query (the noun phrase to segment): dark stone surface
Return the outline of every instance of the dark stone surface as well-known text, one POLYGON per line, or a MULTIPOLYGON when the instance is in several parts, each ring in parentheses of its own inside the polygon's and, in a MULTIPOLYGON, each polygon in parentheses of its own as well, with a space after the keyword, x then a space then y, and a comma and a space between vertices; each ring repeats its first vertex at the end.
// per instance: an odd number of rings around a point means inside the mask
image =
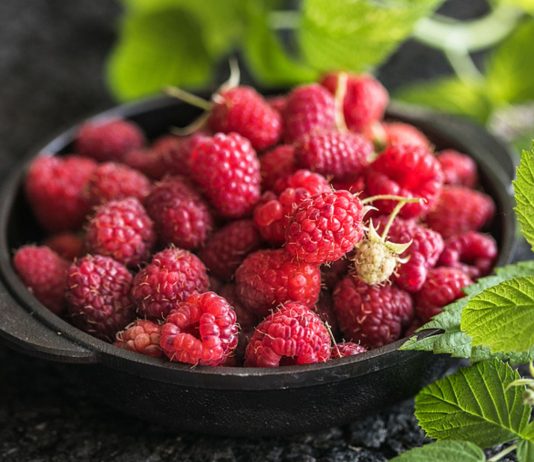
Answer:
MULTIPOLYGON (((286 438, 249 440, 207 437, 187 434, 169 434, 160 428, 119 414, 94 402, 69 380, 68 370, 14 353, 0 347, 0 460, 8 462, 128 461, 205 461, 378 462, 424 442, 424 435, 418 430, 410 401, 343 428, 334 428, 318 433, 286 438)), ((2 176, 36 145, 75 120, 112 104, 103 79, 105 57, 112 43, 120 9, 116 1, 2 0, 0 6, 0 172, 2 176)), ((409 43, 393 56, 379 74, 390 89, 410 80, 426 78, 451 71, 443 57, 420 45, 409 43)), ((480 13, 482 2, 455 0, 447 6, 448 11, 468 18, 480 13)), ((522 254, 530 255, 525 246, 522 254)))

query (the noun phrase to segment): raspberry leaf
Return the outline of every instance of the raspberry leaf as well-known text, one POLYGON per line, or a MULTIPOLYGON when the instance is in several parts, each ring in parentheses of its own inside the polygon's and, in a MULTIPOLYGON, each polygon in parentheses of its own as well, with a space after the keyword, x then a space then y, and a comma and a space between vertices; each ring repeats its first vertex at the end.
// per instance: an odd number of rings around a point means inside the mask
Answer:
POLYGON ((488 289, 469 300, 463 311, 461 318, 461 330, 471 336, 473 345, 481 345, 489 347, 494 352, 515 352, 528 351, 534 344, 534 277, 529 277, 515 278, 488 289))
POLYGON ((522 233, 534 251, 534 146, 529 150, 523 150, 520 163, 516 171, 516 179, 513 183, 515 191, 515 199, 517 204, 515 209, 520 225, 522 233))
POLYGON ((484 452, 477 446, 471 442, 463 441, 438 441, 438 442, 427 444, 421 447, 412 449, 390 460, 390 462, 426 462, 430 461, 437 462, 455 462, 459 461, 466 462, 483 462, 486 460, 484 452))
POLYGON ((532 462, 534 459, 534 442, 522 440, 518 445, 516 454, 517 456, 518 462, 532 462))
POLYGON ((498 360, 482 361, 467 368, 462 368, 454 374, 441 379, 423 389, 417 396, 415 402, 415 413, 420 425, 430 437, 442 440, 466 439, 484 448, 507 442, 519 437, 532 441, 532 434, 527 430, 531 409, 523 404, 521 387, 506 387, 513 381, 520 378, 519 374, 509 365, 498 360))

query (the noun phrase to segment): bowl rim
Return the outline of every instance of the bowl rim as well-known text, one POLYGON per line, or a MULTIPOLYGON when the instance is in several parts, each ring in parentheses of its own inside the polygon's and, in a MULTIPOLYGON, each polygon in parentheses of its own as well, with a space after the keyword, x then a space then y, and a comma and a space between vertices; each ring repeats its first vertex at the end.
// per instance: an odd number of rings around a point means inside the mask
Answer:
MULTIPOLYGON (((9 293, 29 315, 33 316, 46 326, 72 342, 95 353, 98 362, 129 373, 149 376, 160 381, 188 386, 234 390, 269 390, 292 387, 305 387, 348 379, 369 374, 409 360, 418 355, 431 353, 416 351, 400 351, 399 347, 408 339, 404 338, 389 344, 358 355, 309 365, 285 366, 280 368, 191 366, 150 357, 121 349, 81 331, 47 309, 28 291, 13 269, 11 263, 11 253, 7 239, 8 222, 14 201, 20 189, 29 164, 39 155, 54 155, 72 141, 81 123, 119 117, 127 119, 140 114, 172 107, 180 107, 185 104, 172 98, 160 96, 115 106, 86 118, 55 136, 22 164, 14 168, 19 171, 2 186, 2 202, 0 206, 0 277, 9 293)), ((497 168, 486 162, 480 166, 490 181, 497 184, 500 193, 501 209, 513 205, 510 189, 505 186, 509 183, 497 168)), ((509 261, 515 244, 516 217, 508 217, 496 266, 509 261)), ((408 110, 424 115, 437 114, 420 108, 391 105, 387 113, 395 117, 408 110)), ((479 129, 481 134, 497 143, 494 137, 483 129, 479 129)), ((426 336, 435 334, 438 329, 421 334, 426 336)), ((474 126, 471 122, 462 122, 474 126)))

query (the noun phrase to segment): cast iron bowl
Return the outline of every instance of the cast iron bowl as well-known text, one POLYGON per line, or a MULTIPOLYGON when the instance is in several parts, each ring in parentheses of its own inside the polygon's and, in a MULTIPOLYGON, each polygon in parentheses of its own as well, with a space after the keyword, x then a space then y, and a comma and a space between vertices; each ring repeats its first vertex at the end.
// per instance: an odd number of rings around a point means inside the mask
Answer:
MULTIPOLYGON (((399 351, 402 340, 357 356, 314 365, 283 367, 275 369, 216 367, 192 367, 158 360, 116 348, 79 330, 53 314, 40 304, 23 285, 11 266, 12 250, 25 243, 39 241, 41 233, 31 214, 23 193, 22 184, 26 168, 22 167, 9 180, 3 190, 0 211, 0 335, 5 343, 28 354, 48 360, 72 364, 70 372, 99 399, 124 411, 175 429, 233 436, 274 435, 308 431, 345 423, 371 412, 414 395, 421 387, 444 373, 452 361, 449 357, 420 352, 399 351)), ((478 163, 484 188, 497 202, 497 215, 491 230, 499 244, 498 265, 506 263, 511 256, 515 232, 510 183, 513 172, 513 157, 501 143, 482 129, 465 121, 438 115, 415 108, 393 106, 388 110, 388 117, 412 123, 425 132, 437 147, 451 147, 470 154, 478 163)), ((150 139, 167 132, 172 126, 184 126, 199 114, 196 109, 169 98, 158 98, 114 108, 94 118, 121 117, 133 120, 142 127, 150 139)), ((69 152, 76 126, 58 136, 37 152, 60 155, 69 152)))

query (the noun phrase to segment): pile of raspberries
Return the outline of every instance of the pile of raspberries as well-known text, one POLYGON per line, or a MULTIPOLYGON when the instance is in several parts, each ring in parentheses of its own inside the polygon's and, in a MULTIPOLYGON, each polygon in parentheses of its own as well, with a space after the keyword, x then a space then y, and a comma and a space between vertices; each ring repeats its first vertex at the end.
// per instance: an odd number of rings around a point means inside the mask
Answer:
POLYGON ((128 120, 90 120, 78 130, 71 154, 60 156, 40 155, 28 169, 24 191, 34 214, 48 237, 39 245, 25 245, 16 251, 12 263, 28 289, 49 309, 87 333, 133 352, 193 365, 271 367, 316 363, 357 354, 391 343, 411 333, 461 295, 464 287, 491 271, 498 251, 493 237, 479 232, 491 222, 495 209, 492 199, 478 189, 477 167, 470 157, 451 149, 435 152, 430 140, 412 125, 383 119, 389 96, 384 87, 371 76, 330 72, 321 82, 297 87, 285 95, 267 99, 246 85, 220 89, 213 97, 205 125, 189 136, 167 134, 148 143, 139 127, 128 120), (399 206, 399 198, 415 199, 399 206))

